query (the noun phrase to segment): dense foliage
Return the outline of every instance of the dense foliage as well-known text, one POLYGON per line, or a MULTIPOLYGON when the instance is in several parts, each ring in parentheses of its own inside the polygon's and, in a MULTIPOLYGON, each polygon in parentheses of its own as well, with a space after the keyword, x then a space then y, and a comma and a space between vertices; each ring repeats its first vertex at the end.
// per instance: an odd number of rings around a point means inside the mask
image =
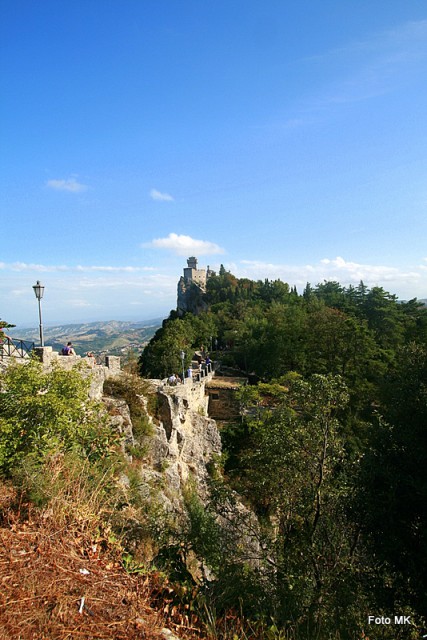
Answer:
POLYGON ((367 625, 367 615, 412 615, 412 622, 424 615, 427 607, 427 488, 425 470, 427 454, 427 308, 415 299, 403 303, 380 287, 344 287, 334 281, 306 287, 301 295, 281 281, 254 281, 239 279, 222 269, 219 275, 209 279, 204 299, 208 310, 196 316, 187 314, 180 319, 173 311, 140 357, 140 371, 144 376, 163 377, 179 367, 180 351, 185 350, 187 360, 202 343, 214 351, 213 358, 248 375, 252 384, 240 392, 242 419, 239 424, 227 424, 222 433, 224 452, 223 469, 212 482, 210 504, 204 509, 189 505, 190 527, 186 535, 195 553, 217 576, 207 589, 217 606, 233 603, 251 616, 272 620, 294 638, 359 638, 362 633, 371 638, 419 637, 416 627, 375 629, 367 625), (236 494, 251 508, 246 515, 236 504, 236 494), (257 515, 256 527, 250 513, 257 515))
POLYGON ((57 368, 45 373, 40 362, 31 359, 26 365, 11 363, 2 374, 0 384, 0 471, 6 475, 20 464, 25 456, 41 461, 48 454, 55 451, 67 452, 72 450, 90 460, 98 460, 109 454, 117 443, 117 438, 105 424, 100 415, 99 405, 88 399, 89 380, 84 378, 77 371, 71 372, 57 368))
POLYGON ((342 375, 349 384, 352 393, 373 393, 373 389, 393 362, 400 347, 412 341, 426 342, 427 338, 427 313, 425 307, 415 300, 402 303, 378 286, 368 290, 362 283, 357 287, 342 287, 336 282, 325 282, 312 289, 308 284, 301 296, 280 281, 255 282, 226 274, 208 279, 206 298, 210 310, 197 316, 189 314, 179 319, 174 311, 142 353, 140 364, 143 376, 164 377, 173 369, 179 369, 181 349, 189 358, 191 349, 203 346, 210 348, 216 343, 221 350, 227 349, 226 358, 246 372, 252 372, 267 380, 292 370, 308 376, 314 373, 332 373, 342 375))

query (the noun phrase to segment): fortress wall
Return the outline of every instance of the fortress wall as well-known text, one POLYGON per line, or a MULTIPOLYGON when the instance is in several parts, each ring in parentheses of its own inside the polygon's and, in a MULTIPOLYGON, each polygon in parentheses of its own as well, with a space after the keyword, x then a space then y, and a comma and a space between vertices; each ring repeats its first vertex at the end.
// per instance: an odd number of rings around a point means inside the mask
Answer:
POLYGON ((193 282, 203 287, 207 286, 206 285, 206 270, 202 269, 184 268, 184 278, 187 283, 193 282))

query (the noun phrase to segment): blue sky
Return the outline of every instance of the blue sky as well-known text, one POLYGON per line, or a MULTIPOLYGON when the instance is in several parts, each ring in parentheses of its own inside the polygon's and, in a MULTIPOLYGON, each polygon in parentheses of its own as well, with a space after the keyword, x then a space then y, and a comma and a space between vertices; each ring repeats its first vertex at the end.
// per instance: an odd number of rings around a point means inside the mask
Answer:
POLYGON ((37 325, 38 317, 32 286, 39 279, 46 287, 43 308, 45 323, 119 319, 144 319, 166 315, 176 304, 176 285, 188 255, 197 255, 201 266, 216 268, 222 263, 239 277, 283 279, 302 291, 306 283, 334 279, 346 285, 362 280, 369 286, 379 285, 402 298, 427 297, 427 10, 426 0, 387 1, 249 0, 0 0, 0 135, 2 238, 0 257, 0 317, 21 326, 37 325))

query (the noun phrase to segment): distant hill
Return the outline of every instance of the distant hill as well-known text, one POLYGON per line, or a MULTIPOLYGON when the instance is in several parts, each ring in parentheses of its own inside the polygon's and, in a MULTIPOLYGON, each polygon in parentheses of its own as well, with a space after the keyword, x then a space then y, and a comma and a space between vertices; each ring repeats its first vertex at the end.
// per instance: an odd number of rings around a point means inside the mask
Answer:
MULTIPOLYGON (((52 346, 55 351, 60 350, 66 342, 72 341, 77 354, 84 355, 87 351, 91 351, 98 355, 106 353, 113 355, 122 355, 130 349, 140 351, 151 338, 162 323, 163 318, 137 322, 108 321, 79 324, 66 324, 50 327, 43 327, 45 345, 52 346)), ((8 329, 8 335, 24 340, 39 343, 39 328, 29 328, 27 329, 8 329)))

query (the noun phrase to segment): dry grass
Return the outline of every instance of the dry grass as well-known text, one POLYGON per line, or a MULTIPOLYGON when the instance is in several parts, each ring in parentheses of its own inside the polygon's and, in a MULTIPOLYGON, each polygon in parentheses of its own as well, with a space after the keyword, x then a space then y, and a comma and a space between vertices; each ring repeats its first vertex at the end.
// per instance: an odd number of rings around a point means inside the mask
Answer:
POLYGON ((81 494, 77 485, 72 492, 74 500, 68 496, 72 503, 62 502, 58 496, 53 497, 45 509, 39 509, 26 500, 11 486, 0 481, 0 640, 165 640, 179 637, 185 640, 270 640, 275 636, 259 625, 252 625, 236 612, 230 611, 218 619, 207 606, 196 606, 197 588, 192 592, 182 585, 170 583, 165 576, 155 572, 128 573, 123 566, 123 550, 118 542, 109 538, 108 527, 103 530, 94 514, 99 505, 94 501, 92 513, 87 510, 86 491, 81 494))
POLYGON ((59 527, 50 511, 37 511, 29 504, 19 503, 19 498, 13 489, 0 484, 0 625, 2 640, 104 639, 109 640, 158 639, 166 637, 160 631, 166 626, 182 638, 205 638, 200 629, 188 628, 185 616, 174 610, 174 620, 163 611, 168 608, 168 598, 162 599, 162 593, 168 593, 157 575, 129 575, 122 567, 120 550, 97 534, 72 522, 59 527), (151 606, 156 599, 157 611, 151 606))

